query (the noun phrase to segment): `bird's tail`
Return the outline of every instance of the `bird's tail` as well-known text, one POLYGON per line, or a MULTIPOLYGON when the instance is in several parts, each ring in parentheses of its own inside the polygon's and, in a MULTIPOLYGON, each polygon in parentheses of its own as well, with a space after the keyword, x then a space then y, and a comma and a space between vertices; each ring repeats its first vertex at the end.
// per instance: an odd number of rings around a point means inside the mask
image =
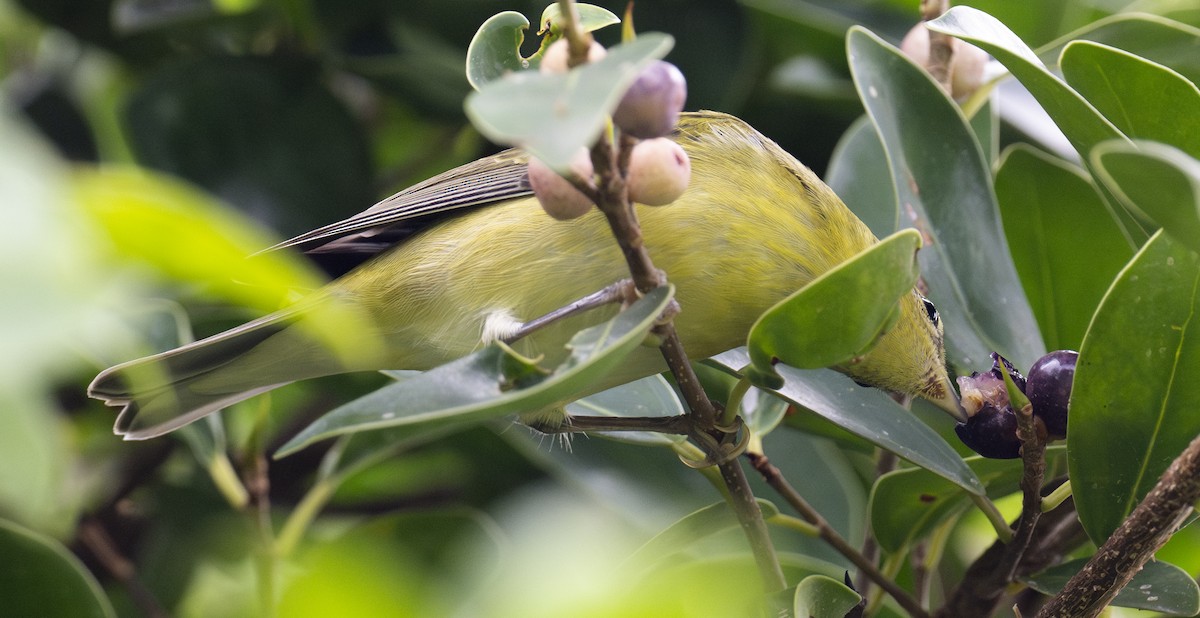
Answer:
POLYGON ((295 325, 298 315, 292 311, 270 315, 217 335, 166 352, 117 365, 100 373, 89 386, 88 395, 114 407, 121 407, 114 431, 128 440, 147 439, 167 433, 235 403, 294 381, 352 370, 313 336, 295 325))

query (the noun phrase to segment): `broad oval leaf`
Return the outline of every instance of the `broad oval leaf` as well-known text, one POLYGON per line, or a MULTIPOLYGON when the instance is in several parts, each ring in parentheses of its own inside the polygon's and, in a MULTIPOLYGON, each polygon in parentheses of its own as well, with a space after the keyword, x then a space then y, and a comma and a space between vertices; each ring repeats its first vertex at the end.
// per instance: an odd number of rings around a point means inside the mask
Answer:
MULTIPOLYGON (((897 552, 911 542, 928 534, 948 518, 959 514, 973 504, 964 490, 927 470, 911 468, 891 472, 879 478, 871 490, 869 511, 872 529, 881 547, 890 552, 897 552)), ((1001 497, 1017 491, 1023 471, 1020 460, 1002 460, 973 456, 964 461, 986 487, 989 497, 1001 497)), ((1047 450, 1047 460, 1052 461, 1065 455, 1065 447, 1055 446, 1047 450)))
POLYGON ((1194 83, 1200 83, 1200 54, 1195 53, 1200 41, 1200 29, 1162 16, 1143 13, 1121 13, 1091 23, 1054 41, 1038 51, 1041 60, 1052 67, 1059 59, 1063 49, 1072 41, 1085 40, 1100 43, 1124 50, 1173 69, 1194 83))
MULTIPOLYGON (((1200 590, 1194 578, 1181 568, 1160 560, 1150 560, 1117 595, 1112 602, 1113 606, 1125 607, 1157 612, 1175 616, 1195 616, 1200 610, 1200 590)), ((1070 578, 1083 568, 1088 559, 1078 559, 1051 567, 1037 574, 1020 579, 1029 587, 1047 595, 1056 595, 1065 587, 1070 578)))
POLYGON ((878 181, 887 177, 889 173, 888 160, 878 135, 868 117, 864 116, 854 122, 842 136, 832 153, 825 181, 852 211, 880 238, 891 235, 899 229, 899 211, 894 188, 890 183, 878 181))
POLYGON ((1146 244, 1114 282, 1095 315, 1081 348, 1070 404, 1068 429, 1069 467, 1075 501, 1081 523, 1095 544, 1102 544, 1158 480, 1163 471, 1200 431, 1200 380, 1200 325, 1194 322, 1200 302, 1200 255, 1160 231, 1146 244))
POLYGON ((1174 147, 1158 143, 1138 141, 1132 144, 1114 141, 1101 144, 1091 154, 1097 178, 1120 200, 1128 207, 1143 214, 1163 227, 1166 233, 1195 251, 1200 251, 1200 162, 1174 147))
POLYGON ((4 598, 4 613, 14 616, 37 616, 47 618, 115 618, 116 614, 99 584, 80 561, 64 546, 53 539, 23 528, 5 520, 0 520, 0 555, 5 556, 0 568, 0 598, 4 598))
POLYGON ((862 603, 862 596, 842 582, 824 575, 809 575, 797 585, 794 598, 794 615, 798 617, 825 618, 845 618, 850 610, 862 603))
POLYGON ((993 350, 1026 367, 1045 352, 1038 329, 1007 250, 987 164, 978 142, 959 109, 927 75, 901 52, 867 31, 856 27, 848 34, 847 47, 855 84, 888 154, 892 180, 903 217, 923 234, 925 250, 920 254, 921 272, 945 324, 949 362, 966 372, 983 366, 993 350))
MULTIPOLYGON (((639 564, 651 564, 667 558, 702 539, 726 530, 739 527, 739 520, 727 501, 722 501, 701 508, 676 521, 651 538, 630 556, 626 563, 639 564)), ((778 508, 768 500, 756 499, 764 519, 768 521, 781 513, 778 508)))
POLYGON ((1107 216, 1103 200, 1085 170, 1028 146, 1019 145, 1006 151, 996 172, 995 185, 1007 239, 1014 262, 1048 348, 1078 350, 1091 317, 1112 280, 1134 253, 1113 220, 1107 216))
POLYGON ((531 71, 518 72, 492 82, 466 98, 465 112, 480 133, 496 143, 521 146, 555 170, 566 170, 570 160, 582 146, 590 146, 604 129, 607 118, 617 106, 621 97, 647 63, 665 56, 673 45, 673 37, 660 33, 646 33, 638 36, 636 40, 611 48, 604 59, 577 67, 563 74, 543 74, 531 71))
POLYGON ((1060 62, 1065 80, 1128 137, 1162 142, 1179 148, 1193 157, 1200 157, 1200 122, 1188 121, 1200 117, 1200 90, 1180 74, 1164 66, 1115 48, 1087 41, 1077 41, 1066 45, 1060 62))
POLYGON ((515 413, 532 412, 563 405, 577 398, 588 386, 605 375, 642 342, 673 296, 673 287, 667 286, 653 290, 610 321, 579 331, 568 344, 572 354, 548 377, 532 362, 518 356, 507 347, 494 344, 472 354, 409 379, 389 385, 334 410, 317 420, 279 449, 277 457, 286 456, 316 441, 337 435, 367 430, 427 423, 458 424, 515 413))
MULTIPOLYGON (((801 370, 779 364, 776 368, 784 380, 783 386, 773 391, 782 398, 817 414, 848 431, 975 494, 983 494, 984 486, 956 452, 927 425, 899 405, 880 390, 858 386, 849 379, 831 370, 801 370)), ((736 374, 749 364, 749 355, 743 347, 720 354, 703 362, 736 374)))
POLYGON ((825 273, 762 314, 750 329, 748 347, 752 366, 749 377, 757 383, 759 376, 767 386, 778 385, 773 366, 777 362, 800 368, 817 368, 839 365, 867 352, 895 320, 898 300, 912 289, 918 275, 916 253, 921 243, 920 234, 914 230, 903 230, 879 242, 825 273))
POLYGON ((513 11, 505 11, 492 16, 481 25, 468 46, 466 62, 466 74, 468 81, 474 89, 478 90, 488 83, 498 79, 509 73, 523 70, 529 67, 529 62, 521 56, 520 49, 529 21, 520 13, 513 11))

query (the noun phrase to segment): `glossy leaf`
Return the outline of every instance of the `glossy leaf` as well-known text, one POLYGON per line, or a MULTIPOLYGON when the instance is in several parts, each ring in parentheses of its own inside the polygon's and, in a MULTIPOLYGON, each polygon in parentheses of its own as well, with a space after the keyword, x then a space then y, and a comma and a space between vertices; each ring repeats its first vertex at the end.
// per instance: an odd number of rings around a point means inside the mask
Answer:
POLYGON ((825 618, 845 618, 848 612, 862 601, 862 596, 842 582, 824 575, 809 575, 797 585, 794 598, 794 615, 798 617, 825 618))
MULTIPOLYGON (((1185 571, 1176 566, 1160 560, 1150 560, 1117 595, 1111 603, 1115 606, 1158 612, 1175 616, 1195 616, 1200 610, 1200 591, 1195 580, 1185 571)), ((1051 567, 1037 574, 1021 579, 1029 587, 1047 595, 1056 595, 1063 589, 1071 577, 1084 567, 1087 559, 1078 559, 1051 567)))
POLYGON ((911 291, 918 275, 915 255, 921 243, 920 235, 914 230, 904 230, 886 238, 820 276, 762 314, 751 328, 748 339, 748 346, 752 367, 748 375, 757 385, 776 386, 778 382, 773 365, 778 362, 799 368, 817 368, 839 365, 867 352, 896 319, 898 299, 911 291))
MULTIPOLYGON (((675 522, 650 539, 629 558, 630 563, 646 563, 667 558, 699 540, 725 530, 737 528, 739 524, 737 517, 727 502, 723 501, 702 508, 691 513, 675 522)), ((780 513, 778 508, 768 500, 756 499, 764 519, 768 521, 780 513)))
POLYGON ((1124 50, 1173 69, 1194 83, 1200 83, 1200 54, 1196 54, 1196 48, 1200 43, 1200 29, 1162 16, 1133 12, 1114 15, 1094 22, 1062 37, 1039 50, 1038 54, 1042 61, 1052 67, 1056 65, 1064 48, 1072 41, 1081 40, 1092 41, 1124 50))
MULTIPOLYGON (((566 405, 567 414, 580 416, 663 417, 683 414, 685 410, 675 391, 662 375, 654 375, 590 395, 566 405)), ((602 436, 619 441, 654 446, 668 446, 685 440, 685 436, 643 432, 594 432, 590 435, 602 436)))
POLYGON ((1173 147, 1158 143, 1138 141, 1132 144, 1120 142, 1108 142, 1100 145, 1092 153, 1093 165, 1098 179, 1129 208, 1142 213, 1147 217, 1162 226, 1166 233, 1195 251, 1200 251, 1200 161, 1173 147))
MULTIPOLYGON (((155 270, 167 281, 200 285, 211 294, 233 303, 267 312, 275 310, 296 290, 313 290, 323 284, 326 279, 309 264, 290 252, 269 252, 247 259, 251 254, 274 243, 269 234, 253 222, 215 202, 212 198, 169 177, 131 168, 114 168, 78 172, 75 185, 77 199, 108 237, 117 258, 155 270)), ((368 318, 351 305, 333 302, 311 304, 306 318, 297 324, 334 352, 361 358, 380 352, 377 342, 367 337, 351 337, 351 332, 368 333, 368 318)))
POLYGON ((385 387, 330 412, 313 423, 278 450, 277 456, 285 456, 313 442, 337 435, 366 430, 426 423, 460 424, 510 414, 539 411, 563 405, 575 399, 592 383, 605 375, 642 342, 672 297, 672 288, 657 288, 609 321, 577 333, 568 344, 572 354, 549 376, 532 361, 520 357, 505 346, 493 344, 477 352, 414 377, 385 387))
POLYGON ((871 230, 879 239, 888 236, 899 230, 899 211, 894 189, 890 183, 877 181, 888 176, 889 172, 887 157, 879 138, 869 118, 863 116, 847 129, 832 153, 825 181, 844 202, 871 230))
POLYGON ((1162 142, 1177 147, 1193 157, 1200 157, 1200 123, 1187 121, 1200 116, 1200 92, 1194 84, 1173 70, 1122 50, 1092 42, 1078 41, 1066 46, 1060 62, 1065 80, 1128 137, 1162 142))
POLYGON ((949 363, 964 371, 982 368, 993 350, 1025 366, 1043 354, 1044 348, 1016 272, 1009 259, 992 187, 989 167, 977 140, 958 108, 929 76, 899 51, 863 29, 851 29, 847 43, 855 84, 888 154, 892 181, 904 220, 922 232, 926 249, 920 254, 921 274, 945 324, 949 363))
POLYGON ((1027 146, 1017 146, 1006 151, 996 172, 995 185, 1010 251, 1048 348, 1077 350, 1095 310, 1112 280, 1134 253, 1115 224, 1105 213, 1105 203, 1085 171, 1060 159, 1027 146))
POLYGON ((531 71, 523 71, 492 82, 468 97, 465 104, 467 116, 481 133, 496 143, 522 146, 555 170, 567 170, 569 161, 581 147, 589 146, 597 139, 620 99, 645 65, 666 55, 675 42, 669 35, 647 32, 631 42, 613 47, 603 59, 577 67, 563 74, 543 74, 531 71))
POLYGON ((116 614, 99 584, 82 563, 65 547, 53 539, 23 528, 4 520, 0 520, 0 555, 5 556, 0 566, 0 596, 3 600, 5 614, 13 616, 37 616, 43 618, 115 618, 116 614))
POLYGON ((466 74, 468 81, 474 89, 478 90, 488 83, 498 79, 509 73, 523 70, 529 67, 529 63, 519 52, 530 21, 521 14, 514 11, 506 11, 494 15, 483 23, 472 38, 467 51, 466 74))
POLYGON ((985 160, 989 166, 994 166, 999 157, 1000 141, 1000 121, 994 95, 986 100, 983 105, 979 107, 969 119, 969 123, 976 138, 979 143, 984 154, 985 160))
MULTIPOLYGON (((872 529, 881 547, 890 552, 899 551, 908 544, 927 535, 943 522, 969 508, 972 503, 968 494, 961 488, 926 470, 911 468, 891 472, 879 478, 872 489, 869 508, 872 529)), ((990 497, 1001 497, 1020 490, 1018 485, 1023 472, 1020 460, 989 459, 980 456, 966 457, 966 463, 986 488, 990 497)), ((1052 461, 1065 455, 1065 447, 1058 446, 1047 449, 1047 460, 1052 461)))
POLYGON ((1200 431, 1200 382, 1194 379, 1200 372, 1200 324, 1195 323, 1200 302, 1200 255, 1160 231, 1145 245, 1115 281, 1095 315, 1081 348, 1070 404, 1068 429, 1069 465, 1075 501, 1081 523, 1095 544, 1101 544, 1149 491, 1167 467, 1200 431))
MULTIPOLYGON (((954 450, 928 426, 881 391, 856 385, 849 379, 830 370, 801 370, 779 364, 777 368, 784 381, 783 386, 773 392, 786 400, 808 409, 846 430, 973 493, 983 494, 984 486, 954 450)), ((736 374, 749 364, 749 355, 742 347, 703 361, 736 374)))

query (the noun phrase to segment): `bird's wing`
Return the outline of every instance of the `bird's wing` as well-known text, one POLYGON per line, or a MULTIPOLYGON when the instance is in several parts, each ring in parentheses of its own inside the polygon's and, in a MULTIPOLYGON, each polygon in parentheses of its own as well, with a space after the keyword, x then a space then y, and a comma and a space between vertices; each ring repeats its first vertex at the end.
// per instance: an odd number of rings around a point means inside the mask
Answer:
POLYGON ((528 154, 516 149, 511 149, 455 168, 394 194, 362 212, 348 218, 305 233, 266 249, 271 251, 287 247, 295 247, 310 253, 356 254, 367 257, 378 253, 422 227, 422 221, 437 220, 445 216, 492 203, 525 196, 532 194, 527 175, 528 154))

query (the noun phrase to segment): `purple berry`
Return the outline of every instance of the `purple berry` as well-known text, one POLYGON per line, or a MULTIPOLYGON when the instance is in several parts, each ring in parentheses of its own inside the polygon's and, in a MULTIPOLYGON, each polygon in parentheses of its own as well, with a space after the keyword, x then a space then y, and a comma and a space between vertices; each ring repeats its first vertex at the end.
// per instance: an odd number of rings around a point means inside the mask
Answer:
POLYGON ((1026 393, 1030 400, 1034 415, 1042 419, 1051 438, 1061 439, 1066 437, 1069 401, 1078 357, 1077 351, 1059 350, 1050 353, 1037 360, 1029 370, 1026 393))
POLYGON ((993 361, 993 365, 991 372, 997 379, 1003 381, 1003 373, 1001 373, 1001 367, 1003 367, 1018 388, 1022 393, 1026 393, 1026 385, 1027 381, 1026 377, 1022 376, 1009 361, 995 352, 991 352, 990 355, 993 361))
POLYGON ((1004 459, 1012 459, 1020 457, 1021 441, 1017 435, 1017 419, 1010 407, 998 408, 985 400, 980 409, 970 416, 966 422, 958 423, 955 427, 955 432, 963 443, 977 453, 987 458, 1004 459))
POLYGON ((640 139, 647 139, 665 136, 673 130, 686 100, 686 80, 678 68, 667 62, 659 60, 651 63, 643 69, 633 84, 626 92, 613 115, 613 122, 624 132, 640 139))

